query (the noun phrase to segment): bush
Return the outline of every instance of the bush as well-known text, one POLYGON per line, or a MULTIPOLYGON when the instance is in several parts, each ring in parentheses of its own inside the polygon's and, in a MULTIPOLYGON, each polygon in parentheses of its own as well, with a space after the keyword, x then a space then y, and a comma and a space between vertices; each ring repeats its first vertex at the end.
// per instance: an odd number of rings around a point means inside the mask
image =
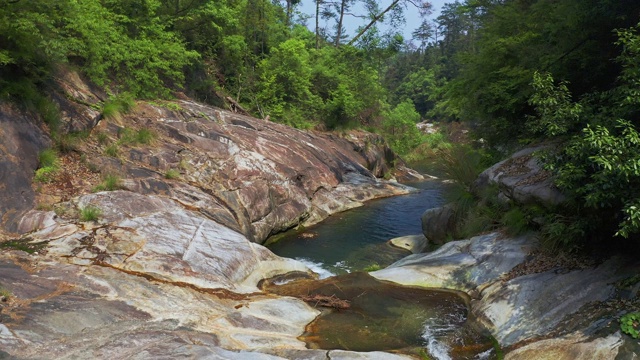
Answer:
POLYGON ((86 222, 90 221, 94 221, 98 220, 102 213, 102 212, 99 208, 92 206, 87 206, 87 207, 80 209, 80 218, 79 216, 80 221, 86 222))
POLYGON ((34 178, 36 182, 44 183, 48 183, 54 181, 59 171, 59 160, 57 152, 53 149, 46 149, 40 153, 38 157, 39 161, 39 169, 36 170, 34 178))
POLYGON ((625 315, 620 318, 620 327, 622 332, 629 335, 633 338, 636 339, 640 338, 640 312, 633 312, 625 315))
POLYGON ((59 167, 59 160, 57 152, 53 149, 46 149, 39 153, 38 159, 39 161, 39 165, 41 168, 46 167, 52 167, 56 168, 59 167))
POLYGON ((492 160, 488 155, 479 150, 477 150, 465 145, 460 145, 442 149, 437 152, 441 159, 440 166, 448 178, 461 185, 469 192, 473 183, 481 172, 488 167, 492 160))
POLYGON ((366 272, 371 272, 376 271, 382 269, 382 266, 376 263, 374 263, 367 266, 362 270, 366 272))
POLYGON ((130 93, 124 92, 120 94, 111 97, 103 104, 102 115, 105 119, 120 119, 122 115, 130 111, 135 105, 135 101, 133 97, 130 93))
POLYGON ((79 146, 82 140, 86 139, 89 135, 89 133, 85 131, 81 131, 79 132, 73 132, 59 136, 56 143, 57 147, 61 152, 66 153, 73 151, 79 151, 79 146))
POLYGON ((383 122, 383 133, 391 148, 398 154, 402 156, 408 153, 413 149, 418 146, 423 139, 421 134, 416 125, 420 120, 420 116, 417 112, 412 102, 407 100, 397 105, 392 111, 386 113, 383 122))
POLYGON ((45 183, 49 183, 54 181, 59 171, 58 167, 54 167, 48 166, 49 167, 40 168, 36 170, 35 174, 34 179, 36 182, 45 183))
POLYGON ((130 128, 125 127, 118 130, 119 142, 121 144, 135 145, 140 144, 149 144, 156 138, 155 134, 151 131, 147 129, 141 129, 137 131, 130 128))
POLYGON ((149 144, 155 139, 156 135, 151 131, 143 128, 139 130, 136 134, 136 143, 143 144, 149 144))

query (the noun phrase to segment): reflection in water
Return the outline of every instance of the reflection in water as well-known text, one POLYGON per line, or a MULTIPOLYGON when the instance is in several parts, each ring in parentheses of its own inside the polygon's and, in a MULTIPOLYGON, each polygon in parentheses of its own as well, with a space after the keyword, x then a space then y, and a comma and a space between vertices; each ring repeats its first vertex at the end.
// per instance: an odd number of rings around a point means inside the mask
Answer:
POLYGON ((361 270, 373 265, 386 266, 409 254, 407 251, 396 248, 386 243, 391 238, 422 233, 420 217, 426 209, 441 206, 444 202, 443 192, 446 185, 439 181, 427 181, 410 185, 420 189, 416 192, 411 194, 376 200, 367 203, 362 207, 333 215, 320 224, 301 230, 293 231, 281 237, 282 238, 268 247, 278 255, 318 264, 324 270, 334 274, 342 274, 357 270, 361 270))

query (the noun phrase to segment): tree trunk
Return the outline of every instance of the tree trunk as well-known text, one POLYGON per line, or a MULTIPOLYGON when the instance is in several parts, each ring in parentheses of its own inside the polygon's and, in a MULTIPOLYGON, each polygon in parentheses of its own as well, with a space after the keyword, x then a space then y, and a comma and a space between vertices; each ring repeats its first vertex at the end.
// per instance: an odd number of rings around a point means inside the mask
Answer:
POLYGON ((287 4, 286 7, 286 27, 289 27, 291 23, 292 5, 292 0, 287 0, 286 3, 287 4))
POLYGON ((316 0, 316 5, 315 24, 315 33, 316 49, 319 49, 319 23, 320 9, 320 5, 322 2, 322 0, 316 0))
POLYGON ((349 0, 341 0, 341 5, 339 19, 337 26, 337 32, 335 42, 335 46, 338 47, 340 43, 340 41, 342 34, 343 19, 344 17, 345 8, 346 2, 349 0))

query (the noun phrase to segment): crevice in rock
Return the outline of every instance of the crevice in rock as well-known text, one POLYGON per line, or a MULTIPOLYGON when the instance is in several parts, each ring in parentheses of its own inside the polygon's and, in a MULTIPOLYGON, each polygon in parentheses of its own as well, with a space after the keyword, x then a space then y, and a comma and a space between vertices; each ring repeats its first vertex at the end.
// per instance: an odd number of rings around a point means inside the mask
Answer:
POLYGON ((220 299, 241 300, 248 300, 255 296, 265 295, 260 292, 256 292, 244 294, 240 294, 227 289, 219 288, 203 288, 190 283, 178 281, 171 281, 158 278, 150 274, 146 273, 123 269, 102 261, 95 261, 94 264, 100 266, 113 269, 133 276, 141 277, 151 282, 164 284, 191 289, 200 293, 212 295, 220 299))

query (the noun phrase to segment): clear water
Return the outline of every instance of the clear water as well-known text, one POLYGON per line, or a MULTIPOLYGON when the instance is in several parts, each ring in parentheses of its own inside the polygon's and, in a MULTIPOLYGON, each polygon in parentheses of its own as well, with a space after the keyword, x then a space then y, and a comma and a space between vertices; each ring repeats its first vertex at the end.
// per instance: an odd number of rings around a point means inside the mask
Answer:
POLYGON ((418 188, 416 192, 406 195, 368 201, 364 206, 331 216, 320 224, 305 229, 291 231, 281 236, 278 241, 268 246, 277 255, 297 259, 315 267, 317 271, 332 274, 342 274, 377 265, 383 267, 409 254, 406 250, 398 249, 387 244, 388 240, 400 236, 421 234, 421 215, 427 209, 443 205, 445 201, 444 194, 447 185, 435 179, 408 185, 418 188))
POLYGON ((454 359, 459 360, 479 359, 480 354, 489 354, 488 359, 496 359, 490 335, 473 320, 469 318, 465 297, 454 291, 408 287, 378 280, 363 272, 355 272, 322 280, 302 280, 279 285, 267 284, 264 290, 282 295, 315 299, 322 298, 348 301, 348 306, 343 306, 337 309, 330 306, 320 306, 316 300, 307 300, 309 304, 322 310, 322 315, 309 324, 300 339, 306 342, 309 348, 324 349, 339 349, 357 351, 390 351, 416 355, 426 351, 433 359, 442 360, 454 359))
MULTIPOLYGON (((268 247, 280 256, 298 259, 319 275, 322 280, 305 280, 270 286, 266 290, 277 294, 301 297, 319 295, 348 300, 351 305, 347 310, 322 307, 322 315, 306 327, 307 331, 300 339, 306 342, 309 348, 354 350, 359 351, 393 351, 441 360, 496 359, 496 353, 489 333, 468 316, 466 303, 461 296, 449 291, 404 287, 376 280, 360 270, 370 269, 374 266, 384 267, 408 255, 408 251, 393 247, 387 243, 388 239, 408 235, 421 234, 421 216, 425 210, 443 205, 448 185, 438 180, 409 184, 419 190, 411 194, 376 200, 367 203, 362 207, 334 215, 317 225, 285 234, 268 247)), ((312 301, 305 300, 312 306, 319 306, 312 301)))

